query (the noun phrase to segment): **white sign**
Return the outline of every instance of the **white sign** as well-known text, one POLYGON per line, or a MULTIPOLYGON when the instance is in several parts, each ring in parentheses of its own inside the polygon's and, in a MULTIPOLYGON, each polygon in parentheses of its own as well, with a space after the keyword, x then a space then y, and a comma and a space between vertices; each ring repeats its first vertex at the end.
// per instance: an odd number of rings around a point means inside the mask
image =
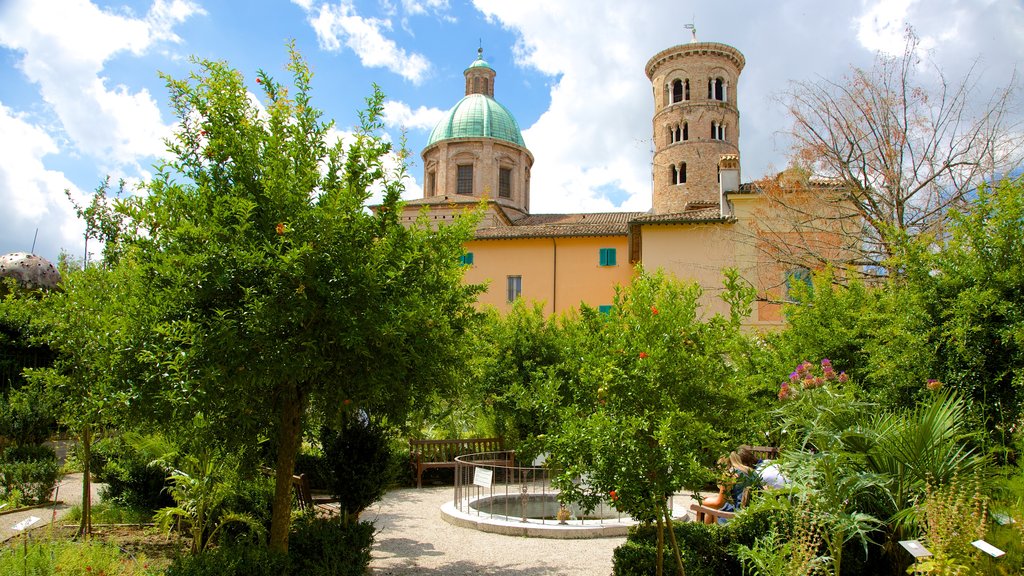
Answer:
POLYGON ((17 531, 22 531, 31 526, 40 520, 40 518, 34 516, 30 516, 30 517, 12 526, 11 529, 17 531))
POLYGON ((972 545, 993 557, 997 558, 1001 556, 1005 555, 1005 552, 982 540, 977 540, 972 542, 972 545))
POLYGON ((481 467, 476 467, 475 470, 473 484, 479 486, 486 488, 491 487, 493 478, 493 470, 481 467))
POLYGON ((910 540, 908 541, 899 541, 899 544, 909 552, 915 559, 918 558, 929 557, 933 554, 925 548, 918 540, 910 540))

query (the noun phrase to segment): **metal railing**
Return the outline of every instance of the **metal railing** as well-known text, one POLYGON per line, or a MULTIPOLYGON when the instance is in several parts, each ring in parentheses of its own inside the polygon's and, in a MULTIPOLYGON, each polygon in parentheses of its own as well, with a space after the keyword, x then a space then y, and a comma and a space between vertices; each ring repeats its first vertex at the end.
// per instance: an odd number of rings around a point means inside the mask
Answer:
MULTIPOLYGON (((527 466, 517 465, 514 450, 463 455, 455 458, 454 505, 460 512, 501 519, 554 525, 561 523, 555 514, 532 514, 529 510, 539 507, 530 503, 557 502, 558 491, 552 484, 551 479, 561 471, 543 466, 527 466), (481 502, 489 502, 489 511, 482 511, 481 502)), ((606 520, 621 520, 621 514, 608 508, 603 501, 596 510, 585 516, 576 507, 570 507, 573 523, 578 526, 586 523, 601 524, 606 520)), ((556 512, 558 504, 551 504, 556 512)))

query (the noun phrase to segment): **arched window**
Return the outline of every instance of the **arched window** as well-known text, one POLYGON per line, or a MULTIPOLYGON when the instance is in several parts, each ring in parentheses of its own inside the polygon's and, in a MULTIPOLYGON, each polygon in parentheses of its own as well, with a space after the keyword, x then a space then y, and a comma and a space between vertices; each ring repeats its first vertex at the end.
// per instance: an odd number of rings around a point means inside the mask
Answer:
POLYGON ((708 81, 708 93, 707 97, 709 100, 713 98, 713 79, 709 78, 708 81))
POLYGON ((674 163, 671 167, 671 183, 674 185, 679 183, 679 176, 678 171, 674 163))
POLYGON ((670 125, 668 128, 667 126, 668 132, 668 137, 669 143, 674 143, 675 141, 675 134, 673 129, 670 125))
POLYGON ((688 140, 688 123, 684 122, 682 128, 682 140, 684 141, 688 140))
POLYGON ((714 121, 712 121, 711 126, 711 134, 710 138, 713 140, 717 139, 716 137, 718 132, 717 129, 717 123, 714 121))
POLYGON ((680 164, 679 175, 679 183, 686 183, 687 179, 686 169, 687 167, 685 162, 680 164))
POLYGON ((674 135, 674 142, 679 142, 681 139, 681 130, 678 124, 675 128, 674 135))
POLYGON ((675 103, 681 101, 683 98, 683 85, 682 81, 677 79, 672 82, 672 102, 675 103))
POLYGON ((481 78, 476 76, 473 80, 473 92, 476 93, 481 93, 481 78))
POLYGON ((690 83, 688 78, 684 82, 684 99, 688 101, 689 99, 690 101, 690 83))
POLYGON ((714 99, 719 101, 723 101, 725 99, 724 94, 725 87, 724 86, 724 82, 722 78, 716 78, 714 84, 714 99))

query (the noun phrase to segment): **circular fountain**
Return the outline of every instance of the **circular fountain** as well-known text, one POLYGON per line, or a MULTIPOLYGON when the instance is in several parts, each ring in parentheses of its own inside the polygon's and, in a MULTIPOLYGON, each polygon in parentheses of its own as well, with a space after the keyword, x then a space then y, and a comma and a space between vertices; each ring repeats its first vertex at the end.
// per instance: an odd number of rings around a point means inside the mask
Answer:
POLYGON ((523 466, 516 464, 514 450, 465 455, 456 458, 454 499, 441 507, 442 517, 451 524, 491 533, 544 538, 591 538, 623 536, 636 521, 612 508, 608 502, 603 502, 593 511, 586 513, 577 506, 567 506, 566 520, 559 520, 558 491, 552 487, 551 478, 558 472, 541 465, 523 466))

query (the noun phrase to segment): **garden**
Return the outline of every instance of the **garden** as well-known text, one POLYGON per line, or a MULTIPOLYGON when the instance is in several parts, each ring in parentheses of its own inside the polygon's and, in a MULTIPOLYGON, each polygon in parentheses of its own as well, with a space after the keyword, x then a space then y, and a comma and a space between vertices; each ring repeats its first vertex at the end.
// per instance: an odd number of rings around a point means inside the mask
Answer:
POLYGON ((408 438, 500 437, 526 461, 545 453, 562 500, 591 509, 603 500, 641 522, 613 553, 614 574, 1016 574, 1024 572, 1024 233, 1024 179, 981 185, 963 210, 951 211, 941 233, 888 234, 889 257, 871 278, 827 265, 787 287, 784 330, 758 334, 742 327, 758 295, 735 270, 725 270, 720 297, 730 306, 727 316, 704 313, 701 288, 640 267, 607 312, 584 305, 566 316, 548 316, 539 305, 521 301, 506 315, 473 306, 481 287, 462 283, 461 247, 475 228, 473 213, 444 228, 398 222, 404 163, 388 164, 391 145, 380 137, 383 96, 375 87, 352 139, 332 141, 333 128, 311 104, 311 72, 293 49, 288 87, 262 71, 254 78, 265 103, 256 107, 241 74, 221 62, 199 60, 191 78, 165 78, 179 122, 166 162, 138 195, 104 182, 88 206, 76 206, 90 237, 104 246, 101 261, 62 260, 60 289, 35 291, 8 278, 0 289, 0 504, 12 509, 47 501, 61 473, 83 474, 82 504, 70 516, 77 528, 0 547, 0 575, 69 573, 198 575, 363 574, 369 565, 375 527, 360 514, 392 487, 413 485, 408 438), (719 460, 741 445, 776 446, 783 487, 750 486, 749 501, 726 523, 679 522, 670 515, 666 500, 674 494, 707 492, 737 480, 719 460), (296 494, 296 477, 337 502, 329 515, 296 494), (62 466, 50 445, 56 437, 74 445, 62 466), (900 543, 913 539, 932 554, 916 561, 900 543), (996 558, 972 544, 980 539, 1006 553, 996 558), (104 484, 101 503, 91 504, 91 480, 104 484), (384 191, 381 205, 368 209, 371 191, 384 191))

